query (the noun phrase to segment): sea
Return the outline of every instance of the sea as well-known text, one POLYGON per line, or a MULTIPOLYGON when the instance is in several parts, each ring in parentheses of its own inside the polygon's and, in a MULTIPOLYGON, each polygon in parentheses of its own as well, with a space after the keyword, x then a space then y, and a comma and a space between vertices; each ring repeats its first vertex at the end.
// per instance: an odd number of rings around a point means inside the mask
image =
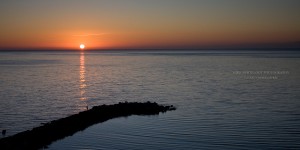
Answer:
POLYGON ((176 150, 199 149, 239 149, 300 149, 300 52, 284 50, 280 51, 244 50, 212 50, 192 51, 188 50, 176 51, 142 51, 116 50, 112 51, 0 51, 0 129, 7 132, 1 138, 31 129, 47 122, 78 113, 94 106, 105 104, 114 104, 120 102, 143 102, 150 101, 165 105, 175 105, 176 110, 149 116, 131 116, 111 119, 105 122, 93 125, 68 137, 54 142, 46 148, 51 150, 62 149, 66 150, 81 149, 132 149, 157 149, 176 150))

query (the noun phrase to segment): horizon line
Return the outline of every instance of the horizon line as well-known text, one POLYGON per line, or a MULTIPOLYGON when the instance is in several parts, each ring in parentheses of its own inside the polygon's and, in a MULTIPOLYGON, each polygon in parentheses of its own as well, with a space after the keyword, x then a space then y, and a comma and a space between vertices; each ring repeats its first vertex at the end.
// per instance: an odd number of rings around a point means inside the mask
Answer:
POLYGON ((215 48, 88 48, 83 50, 74 48, 0 48, 0 51, 153 51, 189 51, 187 50, 196 51, 215 50, 261 50, 276 51, 281 50, 296 51, 300 51, 300 47, 217 47, 215 48))

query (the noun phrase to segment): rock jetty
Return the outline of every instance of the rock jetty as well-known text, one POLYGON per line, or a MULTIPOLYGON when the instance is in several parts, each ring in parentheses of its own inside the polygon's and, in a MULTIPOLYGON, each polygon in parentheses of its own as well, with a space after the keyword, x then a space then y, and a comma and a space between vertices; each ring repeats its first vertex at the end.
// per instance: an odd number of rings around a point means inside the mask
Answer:
POLYGON ((113 118, 130 116, 131 115, 157 115, 161 112, 164 112, 177 109, 173 106, 167 106, 159 105, 155 102, 147 102, 143 103, 133 102, 125 102, 117 104, 96 106, 91 109, 79 113, 68 117, 52 121, 41 126, 33 128, 32 130, 28 130, 9 137, 7 137, 0 139, 0 150, 31 149, 39 149, 46 148, 50 144, 55 141, 61 139, 65 137, 70 136, 79 131, 81 131, 94 124, 106 121, 113 118))

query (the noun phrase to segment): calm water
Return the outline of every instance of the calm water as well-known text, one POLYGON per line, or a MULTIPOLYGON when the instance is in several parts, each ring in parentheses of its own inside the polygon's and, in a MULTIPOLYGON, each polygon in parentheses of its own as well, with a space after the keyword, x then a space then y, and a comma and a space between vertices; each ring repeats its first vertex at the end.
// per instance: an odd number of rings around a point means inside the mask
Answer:
POLYGON ((162 104, 171 104, 176 106, 178 110, 155 116, 132 116, 125 118, 116 118, 100 124, 95 125, 62 140, 53 143, 48 149, 207 149, 300 149, 300 52, 259 52, 255 51, 239 52, 229 51, 173 52, 61 52, 0 52, 0 129, 7 129, 7 136, 38 126, 43 123, 79 112, 85 109, 87 105, 90 107, 102 104, 111 104, 123 101, 155 101, 162 104))

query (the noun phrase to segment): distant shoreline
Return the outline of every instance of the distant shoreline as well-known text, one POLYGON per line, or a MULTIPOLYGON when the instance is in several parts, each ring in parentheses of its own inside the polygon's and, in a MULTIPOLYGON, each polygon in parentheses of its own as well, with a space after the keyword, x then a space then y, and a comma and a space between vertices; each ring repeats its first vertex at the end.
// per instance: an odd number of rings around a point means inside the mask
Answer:
POLYGON ((20 52, 27 51, 142 51, 140 52, 147 51, 300 51, 300 41, 299 44, 294 45, 274 46, 244 46, 220 47, 184 47, 164 48, 87 48, 84 50, 77 49, 71 48, 47 48, 43 47, 39 48, 0 48, 0 52, 4 51, 22 51, 20 52))
POLYGON ((7 50, 3 49, 0 49, 0 53, 15 52, 15 53, 34 52, 42 53, 47 52, 80 52, 78 53, 87 52, 103 53, 126 52, 139 52, 143 53, 144 52, 184 52, 200 52, 198 53, 205 52, 203 53, 212 52, 223 52, 221 53, 232 52, 242 53, 247 52, 300 52, 300 48, 295 48, 287 49, 283 48, 265 49, 261 48, 263 49, 89 49, 82 51, 83 50, 69 49, 11 49, 7 50))
POLYGON ((165 106, 159 105, 155 102, 147 102, 143 103, 133 102, 125 102, 112 105, 106 105, 96 106, 89 110, 81 112, 77 114, 64 118, 52 121, 41 126, 17 134, 12 136, 0 139, 0 147, 2 150, 25 149, 40 149, 46 147, 53 142, 68 136, 70 136, 79 131, 81 131, 94 124, 103 122, 113 118, 122 117, 133 115, 157 115, 161 112, 164 112, 177 109, 173 106, 165 106))

